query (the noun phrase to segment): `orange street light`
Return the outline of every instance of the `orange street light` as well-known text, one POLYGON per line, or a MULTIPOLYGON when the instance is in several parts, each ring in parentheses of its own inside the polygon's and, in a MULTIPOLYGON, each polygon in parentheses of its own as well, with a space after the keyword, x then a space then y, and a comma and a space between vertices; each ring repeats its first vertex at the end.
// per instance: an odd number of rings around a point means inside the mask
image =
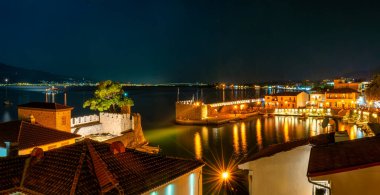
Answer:
POLYGON ((225 171, 223 173, 222 171, 221 178, 224 180, 228 180, 229 178, 229 172, 225 171))

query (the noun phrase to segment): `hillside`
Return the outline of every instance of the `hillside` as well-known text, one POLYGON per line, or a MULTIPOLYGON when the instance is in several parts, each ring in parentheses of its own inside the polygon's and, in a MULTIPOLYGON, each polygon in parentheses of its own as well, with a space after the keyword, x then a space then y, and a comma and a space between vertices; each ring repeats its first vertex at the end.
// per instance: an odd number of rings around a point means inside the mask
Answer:
POLYGON ((6 78, 8 78, 11 83, 24 82, 34 83, 49 82, 54 82, 73 81, 78 81, 82 79, 63 75, 55 74, 43 71, 30 69, 6 65, 7 64, 0 63, 0 78, 2 81, 6 78))

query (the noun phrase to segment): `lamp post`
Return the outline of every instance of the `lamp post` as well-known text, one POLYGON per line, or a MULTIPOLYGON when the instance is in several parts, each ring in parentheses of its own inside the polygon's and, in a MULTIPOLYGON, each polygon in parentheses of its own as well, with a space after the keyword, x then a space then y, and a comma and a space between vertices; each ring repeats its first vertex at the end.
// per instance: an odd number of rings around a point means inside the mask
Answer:
POLYGON ((237 107, 236 105, 232 108, 234 109, 235 119, 236 117, 237 111, 237 107))

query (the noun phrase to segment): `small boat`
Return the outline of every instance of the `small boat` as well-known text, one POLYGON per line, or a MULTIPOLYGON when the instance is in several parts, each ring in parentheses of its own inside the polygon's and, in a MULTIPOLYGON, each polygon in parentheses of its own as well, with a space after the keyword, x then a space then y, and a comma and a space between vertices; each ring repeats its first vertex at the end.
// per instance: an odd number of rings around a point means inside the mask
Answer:
POLYGON ((276 115, 272 114, 268 114, 268 117, 274 117, 276 115))
POLYGON ((5 105, 12 105, 13 103, 9 100, 4 100, 3 103, 5 105))
POLYGON ((307 119, 309 117, 304 113, 297 118, 301 119, 307 119))

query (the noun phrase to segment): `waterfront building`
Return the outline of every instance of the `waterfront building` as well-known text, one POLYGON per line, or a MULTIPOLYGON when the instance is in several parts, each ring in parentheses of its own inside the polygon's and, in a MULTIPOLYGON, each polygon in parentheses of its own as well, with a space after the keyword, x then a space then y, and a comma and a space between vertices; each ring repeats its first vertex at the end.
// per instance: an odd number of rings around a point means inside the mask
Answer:
POLYGON ((281 144, 272 145, 264 149, 242 161, 238 168, 249 171, 248 179, 249 189, 249 194, 271 195, 276 194, 286 194, 299 195, 312 194, 312 184, 308 182, 306 176, 310 152, 312 145, 332 143, 334 139, 332 134, 322 134, 309 139, 305 139, 283 143, 281 144))
POLYGON ((79 135, 65 132, 41 126, 35 123, 33 119, 30 121, 15 121, 0 123, 0 157, 9 156, 13 156, 30 154, 35 147, 40 147, 43 151, 47 151, 56 148, 75 143, 75 139, 81 136, 79 135))
POLYGON ((370 137, 360 139, 341 142, 324 146, 316 146, 311 149, 307 175, 308 179, 313 183, 313 191, 315 195, 317 191, 326 193, 319 193, 321 194, 345 195, 350 194, 378 194, 380 190, 378 183, 380 180, 380 137, 370 137))
POLYGON ((301 91, 297 92, 283 92, 265 96, 265 108, 302 108, 306 107, 307 100, 308 102, 309 100, 309 94, 305 92, 301 91))
POLYGON ((325 108, 342 108, 347 109, 352 108, 356 108, 356 102, 359 96, 359 93, 355 90, 351 88, 335 88, 326 92, 325 98, 325 108))
POLYGON ((359 91, 359 87, 360 83, 359 82, 355 82, 352 80, 344 78, 339 78, 341 79, 334 79, 334 89, 346 88, 350 88, 355 90, 358 91, 359 91))
POLYGON ((325 97, 325 92, 312 92, 310 95, 310 101, 308 103, 309 106, 313 107, 322 108, 324 107, 325 97))
MULTIPOLYGON (((323 135, 316 136, 316 141, 310 140, 301 140, 270 146, 249 157, 238 166, 241 169, 248 170, 249 192, 251 194, 269 195, 276 194, 291 194, 295 195, 316 194, 326 195, 365 194, 377 194, 380 190, 380 186, 377 184, 380 179, 380 143, 380 137, 371 137, 334 143, 329 134, 327 136, 323 135)), ((339 140, 335 135, 335 141, 339 140)))
POLYGON ((33 115, 37 123, 41 125, 46 127, 63 131, 67 132, 71 132, 71 112, 73 109, 73 107, 68 106, 56 103, 38 102, 29 102, 31 103, 23 104, 18 106, 18 119, 23 120, 28 119, 32 115, 33 115))
POLYGON ((121 142, 115 142, 111 144, 103 143, 87 139, 82 141, 68 146, 45 152, 39 148, 35 148, 31 154, 17 157, 0 159, 0 194, 150 194, 185 194, 198 195, 202 194, 202 168, 205 163, 194 160, 190 160, 168 157, 161 155, 144 153, 125 148, 121 142))

